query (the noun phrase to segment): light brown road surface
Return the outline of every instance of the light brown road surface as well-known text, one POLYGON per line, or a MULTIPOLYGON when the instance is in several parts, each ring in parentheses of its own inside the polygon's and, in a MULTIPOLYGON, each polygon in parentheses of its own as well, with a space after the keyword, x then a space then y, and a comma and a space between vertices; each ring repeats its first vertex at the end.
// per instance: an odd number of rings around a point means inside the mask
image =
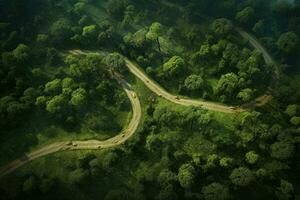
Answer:
POLYGON ((173 95, 169 93, 158 84, 148 77, 142 69, 135 63, 126 58, 125 59, 126 63, 130 71, 138 78, 153 92, 159 96, 173 103, 185 106, 192 106, 201 107, 204 109, 220 112, 227 113, 233 113, 244 112, 245 110, 241 108, 222 105, 217 103, 204 101, 200 100, 194 100, 180 97, 173 95))
MULTIPOLYGON (((56 152, 68 150, 73 150, 102 149, 114 147, 124 143, 127 140, 134 134, 139 124, 141 117, 141 108, 139 100, 136 93, 132 90, 130 85, 124 80, 119 78, 119 82, 127 94, 131 102, 133 110, 133 116, 127 128, 122 131, 119 135, 104 141, 93 140, 83 141, 76 141, 58 142, 42 148, 25 155, 21 158, 14 161, 0 168, 0 178, 16 170, 16 169, 33 160, 56 152)), ((125 58, 126 64, 130 71, 138 78, 153 92, 169 101, 180 105, 201 107, 208 110, 226 113, 237 113, 246 111, 247 110, 237 107, 227 106, 212 102, 188 99, 176 96, 169 93, 158 84, 147 76, 145 72, 135 63, 125 58)), ((270 65, 276 65, 275 62, 266 50, 252 35, 236 27, 237 30, 243 38, 247 39, 252 46, 262 52, 265 62, 270 65)), ((269 95, 264 95, 258 98, 257 97, 255 106, 259 106, 263 105, 273 98, 269 95)), ((72 50, 71 53, 75 55, 80 55, 85 54, 82 50, 72 50)), ((277 67, 275 74, 278 78, 279 72, 277 67)))
POLYGON ((60 142, 54 143, 32 152, 23 156, 23 157, 11 162, 8 164, 0 168, 0 178, 14 171, 25 164, 33 160, 56 152, 68 150, 77 150, 102 149, 114 147, 124 143, 127 140, 134 134, 138 127, 141 117, 141 106, 137 94, 133 91, 131 86, 123 79, 118 80, 122 86, 130 100, 132 107, 133 111, 133 115, 131 120, 128 126, 118 135, 114 137, 104 141, 93 140, 81 141, 72 141, 60 142))
MULTIPOLYGON (((213 102, 210 102, 202 100, 195 100, 181 97, 173 95, 169 93, 157 83, 147 76, 145 72, 140 68, 138 64, 134 62, 129 60, 128 58, 124 57, 127 66, 132 74, 133 74, 138 78, 153 92, 159 96, 173 103, 185 106, 191 106, 200 107, 204 109, 209 110, 226 113, 237 113, 247 111, 239 107, 228 106, 213 102)), ((70 53, 77 56, 86 54, 87 52, 90 53, 92 52, 88 51, 84 51, 77 49, 76 50, 72 50, 68 52, 70 53)))

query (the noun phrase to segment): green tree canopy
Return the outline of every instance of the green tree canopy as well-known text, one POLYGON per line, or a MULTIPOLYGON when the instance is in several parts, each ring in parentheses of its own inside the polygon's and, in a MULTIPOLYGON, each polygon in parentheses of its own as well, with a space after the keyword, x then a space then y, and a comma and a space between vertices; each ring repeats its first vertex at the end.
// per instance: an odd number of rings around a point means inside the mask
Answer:
POLYGON ((127 72, 128 70, 125 64, 126 64, 123 56, 118 53, 112 53, 108 55, 104 58, 105 65, 106 64, 109 68, 121 73, 127 72))
POLYGON ((179 168, 178 177, 179 182, 182 187, 187 189, 191 187, 194 182, 196 172, 194 167, 190 164, 184 164, 179 168))
POLYGON ((117 19, 122 19, 124 14, 126 4, 125 4, 124 0, 109 0, 107 4, 107 8, 106 6, 107 11, 109 14, 117 19))
POLYGON ((44 92, 48 94, 57 94, 61 92, 61 80, 59 79, 55 79, 51 81, 47 83, 46 83, 45 87, 44 92))
POLYGON ((288 117, 293 117, 297 115, 299 108, 299 106, 295 104, 291 105, 288 105, 285 111, 286 114, 290 116, 288 117))
POLYGON ((56 42, 63 42, 63 40, 67 40, 71 37, 72 33, 71 27, 72 29, 71 21, 65 18, 61 18, 57 20, 57 21, 53 23, 50 29, 50 31, 51 35, 55 37, 56 42))
POLYGON ((163 71, 169 75, 170 76, 175 76, 180 74, 184 69, 185 65, 185 61, 179 56, 174 56, 166 62, 163 66, 163 71))
POLYGON ((299 39, 297 35, 293 32, 286 32, 281 35, 278 40, 277 43, 278 48, 283 52, 289 54, 295 51, 296 51, 297 47, 298 47, 299 39))
POLYGON ((253 97, 253 90, 249 88, 247 88, 242 90, 238 93, 237 98, 239 99, 243 102, 249 102, 253 97))
POLYGON ((249 169, 245 167, 240 167, 235 169, 234 169, 230 175, 229 179, 230 178, 233 184, 240 186, 246 186, 248 185, 255 180, 255 177, 252 171, 249 169))
POLYGON ((188 90, 193 91, 199 91, 204 88, 204 81, 201 76, 193 74, 189 76, 185 79, 184 84, 184 85, 188 90))
POLYGON ((97 30, 97 26, 95 25, 88 25, 90 26, 85 26, 83 29, 82 36, 88 39, 96 41, 97 39, 98 32, 97 30))
POLYGON ((72 105, 77 106, 81 106, 85 104, 87 100, 87 93, 85 89, 83 88, 79 88, 74 91, 73 90, 72 96, 70 102, 72 105))
POLYGON ((232 98, 233 96, 236 92, 239 86, 239 79, 237 75, 233 73, 227 73, 229 74, 222 75, 218 83, 216 90, 218 94, 225 95, 225 99, 232 98))
POLYGON ((203 195, 205 200, 226 200, 230 198, 229 190, 228 187, 223 185, 219 183, 213 182, 215 183, 212 183, 203 187, 202 190, 203 195))
POLYGON ((293 155, 294 151, 294 145, 290 142, 283 141, 279 141, 272 144, 270 148, 271 152, 271 156, 278 159, 287 159, 291 157, 293 155))
POLYGON ((250 20, 252 20, 254 16, 254 9, 251 7, 247 7, 237 13, 235 18, 238 22, 242 24, 246 24, 250 22, 250 20))
POLYGON ((159 22, 155 22, 150 26, 149 30, 146 35, 146 38, 152 41, 156 41, 158 46, 159 51, 161 52, 161 48, 159 40, 160 35, 161 37, 162 31, 162 26, 159 22))
POLYGON ((256 151, 250 151, 248 152, 247 152, 245 156, 246 160, 249 164, 254 164, 258 161, 259 157, 259 155, 254 152, 256 151))
POLYGON ((12 53, 14 57, 17 61, 18 62, 22 63, 23 62, 27 60, 28 60, 29 56, 29 53, 30 51, 28 46, 24 44, 19 44, 13 51, 12 53))
POLYGON ((53 114, 58 113, 60 113, 65 109, 66 105, 67 102, 65 97, 62 95, 59 95, 55 96, 49 100, 46 104, 46 110, 51 113, 53 114))
POLYGON ((220 35, 225 35, 233 31, 233 25, 231 21, 225 18, 219 18, 221 19, 216 19, 212 24, 212 29, 215 34, 220 35))

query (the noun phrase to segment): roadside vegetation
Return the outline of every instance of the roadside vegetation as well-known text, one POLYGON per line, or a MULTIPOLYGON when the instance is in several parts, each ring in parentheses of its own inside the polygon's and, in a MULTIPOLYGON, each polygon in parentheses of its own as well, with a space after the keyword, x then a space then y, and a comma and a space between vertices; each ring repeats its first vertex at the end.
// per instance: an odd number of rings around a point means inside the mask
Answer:
POLYGON ((0 166, 39 147, 53 142, 90 139, 105 140, 117 135, 125 128, 131 116, 131 102, 116 79, 123 78, 131 84, 141 102, 143 115, 138 130, 126 143, 112 149, 65 151, 34 160, 8 176, 0 177, 0 199, 55 199, 90 200, 94 199, 115 200, 144 200, 191 199, 207 200, 272 199, 287 200, 300 199, 300 157, 298 152, 300 147, 300 6, 299 2, 267 0, 194 1, 172 0, 157 1, 125 0, 15 0, 11 1, 5 0, 0 5, 0 166), (246 112, 230 114, 205 110, 200 107, 188 107, 174 104, 153 93, 136 77, 127 68, 124 57, 136 62, 147 75, 172 94, 194 99, 202 99, 231 106, 247 108, 246 112), (267 62, 261 49, 255 48, 239 33, 239 28, 250 34, 264 47, 274 64, 267 62), (254 102, 264 94, 270 97, 262 106, 256 107, 254 102))

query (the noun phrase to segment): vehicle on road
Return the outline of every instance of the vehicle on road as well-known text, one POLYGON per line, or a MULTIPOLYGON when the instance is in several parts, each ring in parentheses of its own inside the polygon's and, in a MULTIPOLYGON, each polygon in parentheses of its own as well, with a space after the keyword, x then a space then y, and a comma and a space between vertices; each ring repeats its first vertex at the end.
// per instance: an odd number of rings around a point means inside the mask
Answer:
POLYGON ((23 155, 20 159, 21 161, 25 161, 28 160, 28 156, 27 155, 23 155))

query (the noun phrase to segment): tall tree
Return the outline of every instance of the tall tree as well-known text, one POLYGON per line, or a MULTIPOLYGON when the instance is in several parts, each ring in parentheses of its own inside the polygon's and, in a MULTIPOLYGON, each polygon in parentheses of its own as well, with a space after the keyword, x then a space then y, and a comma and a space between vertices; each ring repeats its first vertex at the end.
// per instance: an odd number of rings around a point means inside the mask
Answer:
POLYGON ((161 48, 159 38, 161 36, 162 32, 162 25, 158 22, 154 22, 150 27, 148 33, 146 34, 146 38, 153 41, 156 41, 157 43, 158 48, 161 53, 161 48))

